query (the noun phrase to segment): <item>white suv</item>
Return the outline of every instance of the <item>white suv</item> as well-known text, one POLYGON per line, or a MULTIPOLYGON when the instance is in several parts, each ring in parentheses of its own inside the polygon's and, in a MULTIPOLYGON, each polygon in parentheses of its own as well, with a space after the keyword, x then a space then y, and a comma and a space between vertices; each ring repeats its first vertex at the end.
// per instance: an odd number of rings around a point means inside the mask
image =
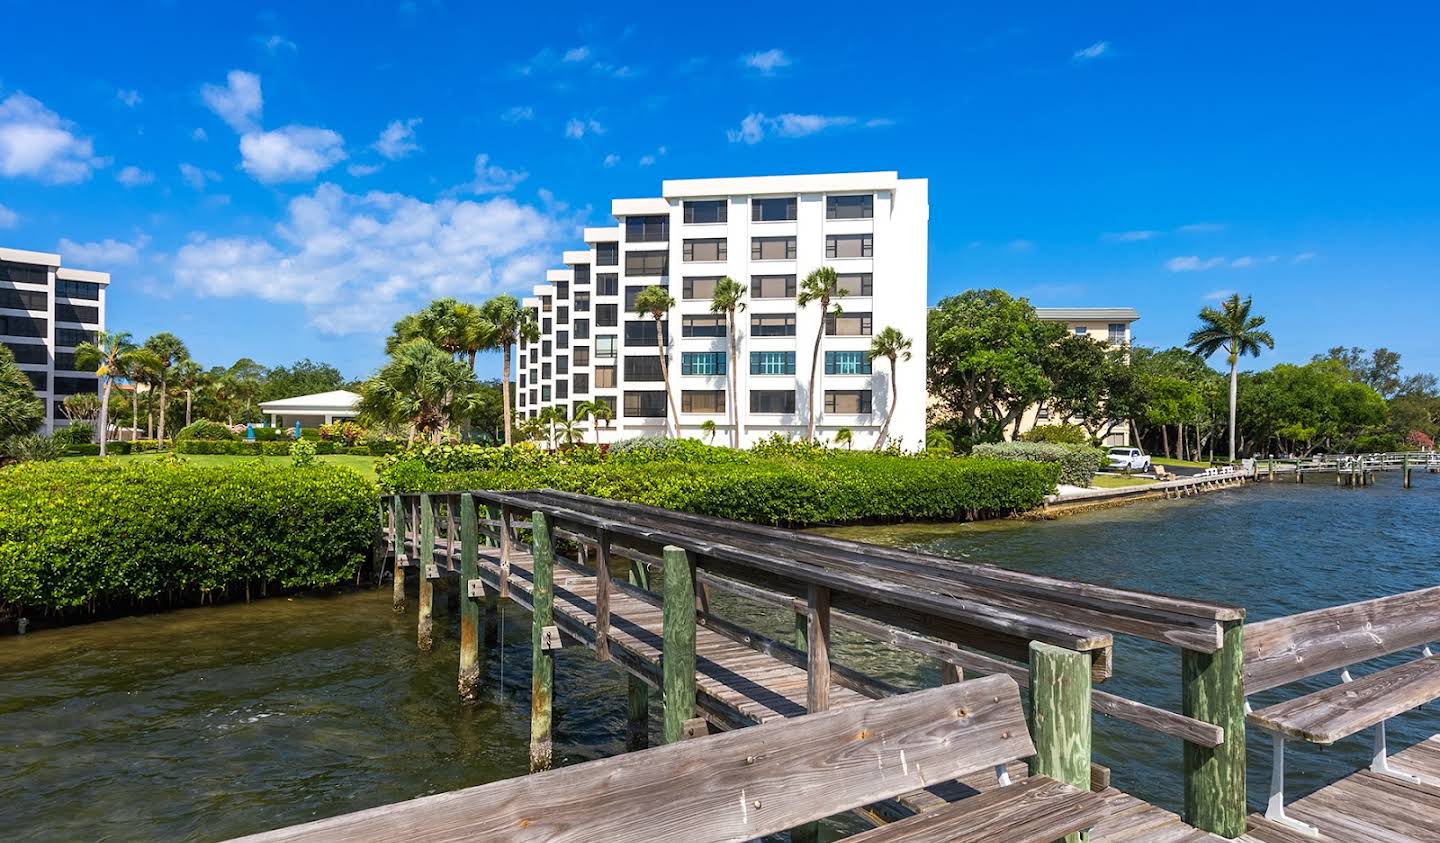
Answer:
POLYGON ((1148 471, 1151 467, 1151 459, 1138 448, 1130 447, 1113 447, 1108 450, 1109 469, 1113 470, 1126 471, 1148 471))

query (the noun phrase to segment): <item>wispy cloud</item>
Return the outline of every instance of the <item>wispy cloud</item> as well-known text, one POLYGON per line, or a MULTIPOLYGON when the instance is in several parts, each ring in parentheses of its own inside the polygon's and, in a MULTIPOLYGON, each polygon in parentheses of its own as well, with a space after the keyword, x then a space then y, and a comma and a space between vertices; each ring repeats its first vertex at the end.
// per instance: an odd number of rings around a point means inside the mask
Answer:
POLYGON ((781 69, 789 66, 793 63, 783 50, 776 48, 748 54, 741 57, 742 65, 757 71, 762 75, 771 76, 781 69))
POLYGON ((277 33, 261 39, 261 44, 269 53, 274 54, 285 52, 298 52, 298 47, 295 42, 277 33))
POLYGON ((1103 236, 1104 239, 1117 242, 1137 242, 1150 240, 1160 236, 1161 232, 1154 230, 1132 230, 1128 231, 1105 233, 1103 236))
POLYGON ((78 242, 63 238, 59 241, 59 250, 67 259, 81 265, 90 264, 98 267, 119 264, 129 265, 138 262, 141 252, 149 241, 149 237, 140 233, 134 242, 128 243, 108 238, 101 241, 89 242, 78 242))
POLYGON ((184 181, 191 187, 197 191, 205 189, 208 183, 221 181, 221 175, 213 170, 206 170, 189 163, 180 163, 178 168, 184 181))
POLYGON ((1077 61, 1089 61, 1097 59, 1110 54, 1112 50, 1110 42, 1106 41, 1098 41, 1086 47, 1076 51, 1072 54, 1072 58, 1077 61))
POLYGON ((117 182, 127 187, 134 187, 146 185, 152 183, 155 178, 154 173, 135 166, 125 166, 116 175, 117 182))
POLYGON ((52 184, 75 183, 87 180, 96 168, 108 165, 109 160, 95 155, 92 140, 77 134, 74 124, 45 107, 41 102, 21 92, 15 92, 0 102, 0 177, 28 177, 52 184))
POLYGON ((612 153, 606 155, 603 161, 603 165, 608 168, 613 167, 619 164, 622 158, 617 154, 612 153))
POLYGON ((1312 251, 1306 251, 1295 255, 1292 259, 1292 264, 1301 264, 1313 261, 1319 255, 1312 251))
POLYGON ((1198 256, 1180 256, 1169 259, 1165 264, 1165 268, 1172 272, 1180 272, 1203 271, 1221 266, 1226 263, 1226 258, 1218 257, 1202 258, 1198 256))
POLYGON ((1183 233, 1215 233, 1223 230, 1227 227, 1222 223, 1202 222, 1183 225, 1177 227, 1176 231, 1183 233))
POLYGON ((569 63, 583 62, 590 58, 591 52, 588 46, 582 45, 570 49, 565 52, 561 61, 569 63))
POLYGON ((1218 289, 1205 294, 1203 299, 1210 301, 1221 301, 1235 294, 1236 291, 1229 289, 1218 289))
POLYGON ((534 118, 534 107, 526 105, 521 106, 517 105, 509 108, 501 113, 501 119, 506 122, 514 123, 528 121, 534 118))
POLYGON ((273 183, 307 181, 346 158, 342 136, 332 130, 300 125, 291 125, 272 131, 247 133, 241 137, 242 168, 260 182, 273 183))
POLYGON ((115 93, 118 100, 127 107, 133 108, 139 105, 142 101, 142 96, 137 90, 131 89, 120 89, 115 93))
POLYGON ((422 123, 421 118, 415 117, 403 121, 397 120, 389 123, 372 146, 382 156, 390 160, 399 160, 417 151, 421 148, 415 141, 415 128, 422 123))
POLYGON ((14 228, 18 224, 19 216, 15 211, 3 205, 0 205, 0 229, 14 228))
POLYGON ((481 194, 510 192, 528 177, 528 173, 522 170, 512 170, 490 163, 489 154, 481 153, 476 156, 474 163, 475 179, 467 186, 470 192, 481 194))
POLYGON ((382 169, 382 165, 369 164, 371 165, 354 163, 347 166, 347 171, 351 176, 358 177, 364 177, 375 174, 382 169))
POLYGON ((601 135, 605 132, 604 126, 594 119, 571 118, 564 126, 564 136, 573 139, 581 139, 587 134, 601 135))
POLYGON ((203 142, 208 140, 208 133, 201 127, 196 127, 191 134, 191 139, 197 142, 203 142))
POLYGON ((256 130, 263 107, 263 96, 260 77, 256 74, 240 70, 232 70, 227 75, 225 86, 206 84, 201 88, 201 96, 207 107, 237 132, 242 133, 256 130))
POLYGON ((1023 253, 1033 251, 1035 247, 1034 242, 1026 239, 1013 239, 1006 244, 1008 249, 1013 252, 1023 253))
POLYGON ((756 144, 771 135, 787 138, 798 138, 816 134, 832 128, 855 125, 857 121, 853 116, 786 113, 772 117, 756 111, 746 116, 737 128, 727 130, 727 138, 733 143, 756 144))

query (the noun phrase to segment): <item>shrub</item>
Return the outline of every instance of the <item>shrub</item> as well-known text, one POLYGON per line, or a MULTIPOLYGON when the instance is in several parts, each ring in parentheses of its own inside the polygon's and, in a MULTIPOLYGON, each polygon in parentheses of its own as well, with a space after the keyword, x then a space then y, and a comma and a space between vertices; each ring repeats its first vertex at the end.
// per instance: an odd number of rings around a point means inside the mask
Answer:
POLYGON ((132 443, 127 441, 111 441, 106 444, 107 455, 118 455, 123 456, 132 454, 132 443))
POLYGON ((1085 445, 1073 445, 1021 442, 976 444, 972 450, 972 456, 1014 461, 1056 463, 1059 467, 1058 482, 1072 485, 1086 487, 1091 485, 1094 474, 1105 464, 1106 454, 1105 450, 1085 445))
POLYGON ((1059 444, 1084 445, 1091 445, 1091 438, 1082 426, 1063 424, 1039 425, 1021 435, 1021 440, 1027 442, 1059 444))
POLYGON ((948 431, 938 428, 927 429, 925 451, 937 454, 949 454, 954 452, 954 439, 948 431))
POLYGON ((162 450, 165 444, 157 440, 149 439, 138 439, 130 441, 132 453, 139 453, 162 450))
POLYGON ((290 445, 290 455, 293 465, 297 467, 308 467, 317 463, 317 443, 306 439, 302 439, 290 445))
POLYGON ((275 428, 271 427, 260 427, 256 426, 251 428, 251 432, 253 432, 255 441, 266 442, 272 442, 277 440, 279 431, 275 428))
POLYGON ((286 587, 323 587, 351 580, 372 549, 376 511, 373 487, 353 471, 323 465, 304 470, 252 462, 212 467, 188 465, 173 457, 154 461, 70 462, 19 465, 0 470, 0 604, 61 608, 89 603, 129 602, 171 591, 217 590, 243 582, 274 582, 286 587))
POLYGON ((175 438, 177 442, 188 440, 208 440, 217 441, 234 440, 236 436, 229 427, 220 422, 205 420, 198 420, 184 427, 176 434, 175 438))
POLYGON ((301 439, 307 439, 318 440, 321 438, 319 428, 301 428, 301 439))
POLYGON ((0 444, 0 448, 5 456, 17 461, 50 461, 60 459, 64 454, 64 445, 51 437, 38 434, 29 434, 11 437, 0 444))
POLYGON ((318 430, 319 438, 323 441, 341 443, 347 446, 352 446, 358 443, 366 433, 365 429, 355 422, 349 420, 322 425, 318 430))
POLYGON ((67 426, 59 428, 52 434, 52 438, 58 443, 65 445, 81 445, 90 444, 94 439, 95 429, 91 424, 81 421, 74 421, 67 426))
POLYGON ((72 444, 64 445, 63 452, 65 456, 98 456, 100 450, 98 444, 88 444, 72 444))
POLYGON ((367 456, 371 455, 371 447, 367 445, 353 445, 343 448, 342 452, 349 455, 367 456))

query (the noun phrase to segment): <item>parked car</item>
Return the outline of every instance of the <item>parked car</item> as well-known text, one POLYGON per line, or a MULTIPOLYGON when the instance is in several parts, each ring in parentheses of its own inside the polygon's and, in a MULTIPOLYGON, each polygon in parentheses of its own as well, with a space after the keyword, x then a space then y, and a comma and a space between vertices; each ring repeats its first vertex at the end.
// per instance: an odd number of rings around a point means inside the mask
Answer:
POLYGON ((1126 471, 1149 471, 1151 467, 1151 457, 1143 453, 1141 449, 1133 447, 1113 447, 1108 450, 1109 469, 1113 470, 1126 471))

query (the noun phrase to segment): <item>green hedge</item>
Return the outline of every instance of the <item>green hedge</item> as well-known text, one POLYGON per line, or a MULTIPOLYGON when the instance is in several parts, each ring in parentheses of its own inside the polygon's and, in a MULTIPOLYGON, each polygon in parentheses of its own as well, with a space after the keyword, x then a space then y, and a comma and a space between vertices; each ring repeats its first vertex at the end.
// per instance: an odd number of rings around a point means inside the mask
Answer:
MULTIPOLYGON (((98 456, 100 449, 98 444, 69 444, 64 446, 64 452, 65 456, 98 456)), ((109 450, 107 445, 107 451, 109 450)))
POLYGON ((202 419, 196 421, 182 428, 175 436, 176 441, 193 440, 203 440, 226 441, 233 440, 237 438, 227 425, 220 422, 202 419))
POLYGON ((1083 487, 1090 487, 1095 473, 1106 464, 1106 451, 1087 445, 1028 442, 979 443, 972 448, 972 456, 1011 461, 1052 463, 1059 467, 1058 482, 1083 487))
POLYGON ((0 470, 0 608, 124 604, 166 593, 222 590, 235 584, 268 582, 287 587, 322 587, 350 581, 371 550, 377 514, 373 486, 349 469, 321 465, 305 468, 255 463, 205 467, 158 461, 28 463, 0 470))

